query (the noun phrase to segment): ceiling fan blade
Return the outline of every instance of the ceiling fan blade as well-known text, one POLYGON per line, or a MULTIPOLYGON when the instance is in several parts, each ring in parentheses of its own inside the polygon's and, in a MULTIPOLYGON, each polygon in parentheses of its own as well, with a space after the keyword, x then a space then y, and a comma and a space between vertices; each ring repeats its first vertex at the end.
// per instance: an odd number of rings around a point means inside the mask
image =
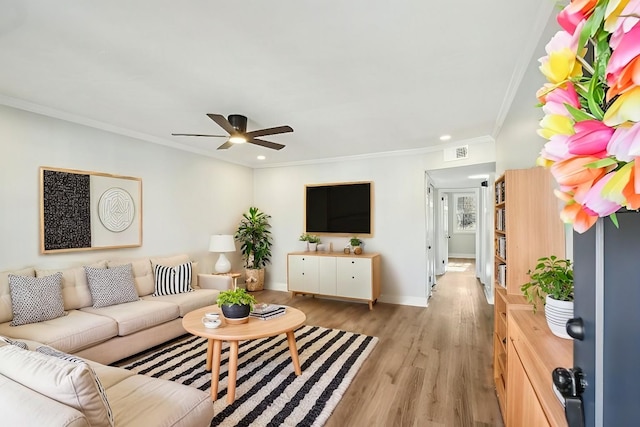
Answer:
POLYGON ((218 147, 217 149, 219 150, 226 149, 230 148, 233 144, 232 142, 228 141, 218 147))
POLYGON ((252 131, 245 134, 248 138, 271 135, 286 133, 293 132, 293 129, 289 126, 280 126, 276 127, 258 130, 252 131))
POLYGON ((272 149, 279 150, 285 147, 285 145, 280 144, 267 141, 254 138, 248 138, 247 142, 250 143, 272 149))
POLYGON ((177 133, 173 133, 170 135, 175 136, 186 136, 205 137, 228 137, 228 135, 219 135, 199 134, 193 134, 177 133))
POLYGON ((230 134, 236 133, 235 129, 228 121, 224 116, 217 114, 207 114, 208 117, 215 122, 222 128, 227 132, 230 134))

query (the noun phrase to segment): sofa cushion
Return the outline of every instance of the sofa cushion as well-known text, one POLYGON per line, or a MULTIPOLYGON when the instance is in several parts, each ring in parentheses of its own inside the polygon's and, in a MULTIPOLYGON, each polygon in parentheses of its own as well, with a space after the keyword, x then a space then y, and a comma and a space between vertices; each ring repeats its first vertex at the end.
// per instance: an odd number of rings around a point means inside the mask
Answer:
POLYGON ((124 265, 111 268, 103 269, 86 266, 84 268, 86 272, 94 308, 106 307, 112 305, 135 301, 139 299, 134 283, 131 264, 124 265))
MULTIPOLYGON (((36 269, 36 277, 41 277, 50 275, 58 272, 62 272, 62 294, 64 302, 64 306, 65 310, 77 309, 92 305, 92 299, 88 284, 86 272, 82 266, 63 269, 36 269)), ((101 261, 87 265, 96 268, 106 268, 106 261, 101 261)))
POLYGON ((33 351, 23 350, 13 346, 0 347, 0 374, 5 376, 41 394, 80 411, 85 415, 91 426, 96 427, 113 426, 113 422, 109 420, 109 412, 100 396, 95 375, 87 363, 78 363, 50 356, 33 351))
POLYGON ((134 375, 122 381, 107 389, 107 395, 114 411, 115 423, 119 426, 167 426, 178 427, 209 426, 214 415, 213 406, 210 395, 196 388, 182 385, 174 382, 157 379, 141 375, 134 375))
POLYGON ((9 284, 11 292, 11 298, 13 313, 13 318, 11 325, 16 326, 32 323, 36 323, 60 317, 65 315, 61 287, 62 273, 56 273, 56 274, 39 278, 25 276, 9 275, 9 284))
POLYGON ((194 291, 191 287, 192 275, 191 261, 174 267, 157 264, 154 269, 154 275, 155 291, 152 296, 171 295, 194 291))
POLYGON ((179 307, 179 314, 181 318, 188 313, 194 310, 207 306, 216 304, 216 299, 219 294, 219 290, 205 289, 198 289, 193 292, 161 296, 146 296, 141 299, 151 301, 159 301, 174 304, 179 307))
MULTIPOLYGON (((112 411, 107 398, 105 390, 101 382, 93 368, 84 360, 79 358, 59 351, 47 346, 39 346, 35 351, 55 358, 73 363, 85 365, 90 375, 94 382, 100 399, 106 411, 106 417, 110 426, 114 426, 114 419, 112 411)), ((93 392, 89 395, 85 396, 79 395, 78 400, 80 401, 87 397, 88 399, 87 403, 82 406, 87 407, 94 404, 93 399, 94 399, 93 392)), ((101 412, 103 408, 99 405, 96 405, 101 412)), ((104 414, 100 413, 98 415, 104 418, 104 414)))
POLYGON ((8 278, 9 274, 24 276, 35 277, 35 270, 31 268, 20 269, 20 270, 0 272, 0 323, 11 321, 13 317, 13 311, 10 293, 9 279, 8 278))
POLYGON ((61 351, 72 353, 110 339, 117 336, 118 328, 116 323, 113 319, 76 310, 70 310, 67 316, 57 318, 34 324, 29 324, 13 327, 8 322, 0 324, 0 335, 35 341, 51 346, 61 351))
POLYGON ((128 264, 132 264, 132 271, 137 292, 139 296, 151 295, 154 291, 153 270, 149 258, 142 258, 144 259, 132 260, 111 260, 107 262, 108 269, 128 264))
POLYGON ((0 401, 0 412, 3 426, 46 426, 69 427, 90 427, 87 419, 80 411, 49 398, 7 377, 0 375, 0 390, 2 397, 0 401))
POLYGON ((112 319, 117 322, 118 328, 118 335, 125 336, 150 327, 175 319, 179 317, 179 308, 174 304, 158 301, 138 300, 138 301, 114 305, 106 307, 98 308, 89 307, 81 309, 84 312, 102 316, 112 319))

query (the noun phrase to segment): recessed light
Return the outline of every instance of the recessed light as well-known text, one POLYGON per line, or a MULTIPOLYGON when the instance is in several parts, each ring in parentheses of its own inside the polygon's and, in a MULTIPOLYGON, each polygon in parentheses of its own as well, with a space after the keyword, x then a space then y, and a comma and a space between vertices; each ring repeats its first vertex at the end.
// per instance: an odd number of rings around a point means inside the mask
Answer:
POLYGON ((256 159, 260 160, 264 160, 267 158, 263 155, 260 155, 256 157, 258 158, 256 159))
POLYGON ((451 135, 446 134, 439 137, 441 138, 438 138, 442 141, 447 141, 451 139, 451 135))

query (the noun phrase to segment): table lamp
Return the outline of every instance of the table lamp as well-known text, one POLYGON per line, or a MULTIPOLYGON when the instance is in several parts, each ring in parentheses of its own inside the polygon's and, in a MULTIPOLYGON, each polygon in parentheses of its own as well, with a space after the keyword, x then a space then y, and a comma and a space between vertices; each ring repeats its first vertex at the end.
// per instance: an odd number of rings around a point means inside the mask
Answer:
POLYGON ((209 251, 220 254, 218 259, 214 267, 216 273, 228 273, 231 269, 231 264, 224 254, 227 252, 235 252, 236 250, 233 235, 211 235, 210 242, 209 251))

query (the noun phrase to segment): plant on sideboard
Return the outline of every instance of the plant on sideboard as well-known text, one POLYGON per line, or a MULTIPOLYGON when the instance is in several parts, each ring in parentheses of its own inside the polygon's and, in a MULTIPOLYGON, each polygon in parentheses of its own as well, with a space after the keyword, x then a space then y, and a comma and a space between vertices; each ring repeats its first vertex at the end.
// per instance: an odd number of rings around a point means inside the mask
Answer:
POLYGON ((248 211, 244 213, 233 238, 241 244, 241 252, 245 267, 247 290, 259 290, 263 289, 264 281, 264 269, 270 263, 272 240, 269 221, 271 217, 256 207, 250 207, 248 211))
POLYGON ((528 302, 532 304, 534 313, 536 312, 539 303, 543 303, 545 307, 545 316, 550 329, 554 334, 563 338, 570 338, 566 332, 566 321, 573 317, 574 282, 572 264, 570 260, 560 259, 552 255, 548 257, 540 258, 534 269, 527 272, 530 278, 529 282, 522 285, 521 289, 528 302))

